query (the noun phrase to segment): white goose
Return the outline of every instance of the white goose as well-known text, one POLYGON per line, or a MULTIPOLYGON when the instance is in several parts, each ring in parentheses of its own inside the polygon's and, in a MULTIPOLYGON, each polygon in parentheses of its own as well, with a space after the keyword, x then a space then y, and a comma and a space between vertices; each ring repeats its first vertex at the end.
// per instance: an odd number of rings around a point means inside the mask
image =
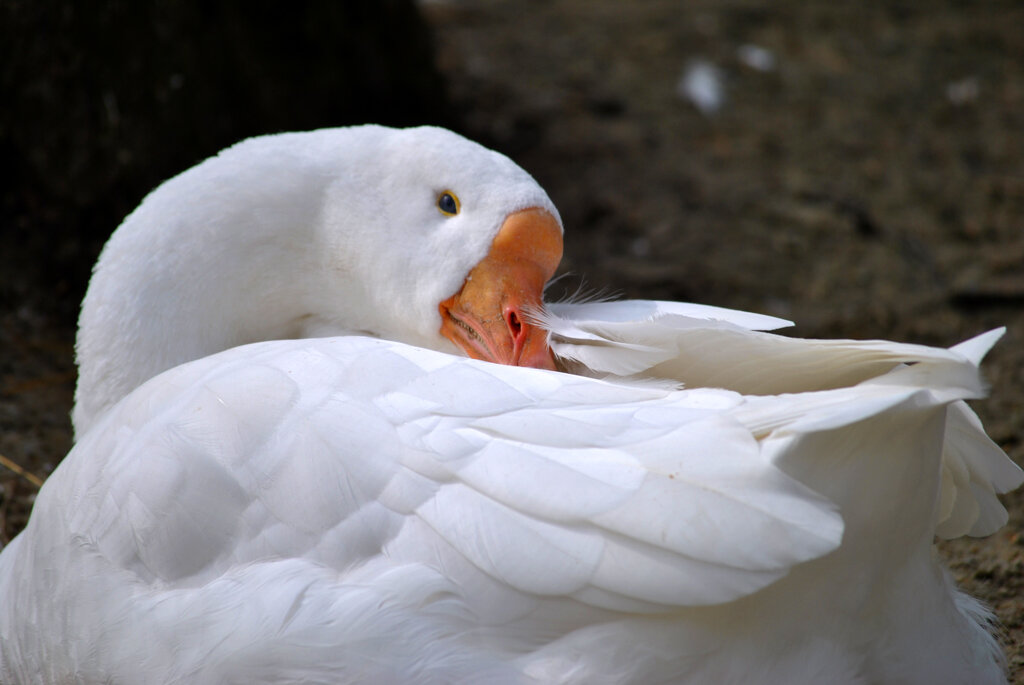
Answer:
POLYGON ((983 395, 977 364, 1000 333, 987 334, 948 350, 884 342, 794 340, 760 332, 786 323, 754 314, 661 301, 540 306, 541 288, 560 258, 562 226, 543 189, 508 159, 444 130, 360 127, 264 137, 243 142, 160 186, 118 229, 102 254, 83 306, 78 343, 80 379, 73 418, 79 442, 41 490, 29 526, 0 555, 0 681, 7 683, 994 683, 1004 681, 1003 659, 985 609, 957 590, 932 553, 933 536, 989 535, 1007 520, 995 494, 1019 485, 1022 474, 988 438, 963 399, 983 395), (554 372, 545 331, 559 364, 584 375, 554 372))

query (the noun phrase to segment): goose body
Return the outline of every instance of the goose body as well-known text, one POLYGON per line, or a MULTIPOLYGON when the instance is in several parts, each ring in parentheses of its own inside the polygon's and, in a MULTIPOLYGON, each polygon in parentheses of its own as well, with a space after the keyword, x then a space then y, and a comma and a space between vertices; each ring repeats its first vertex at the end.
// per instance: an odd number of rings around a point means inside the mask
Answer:
POLYGON ((884 342, 796 340, 765 332, 787 323, 771 317, 683 303, 638 301, 540 306, 538 292, 501 285, 494 317, 472 314, 470 283, 483 284, 510 224, 531 248, 507 260, 520 283, 549 277, 558 214, 542 189, 509 160, 444 130, 361 127, 252 139, 173 179, 153 193, 113 236, 98 265, 80 320, 76 445, 40 491, 28 527, 0 555, 0 681, 7 683, 478 683, 1004 683, 1004 662, 986 610, 957 589, 932 552, 932 538, 991 534, 1007 521, 996 495, 1021 484, 1020 470, 991 442, 965 400, 985 394, 977 366, 1000 332, 985 334, 949 349, 884 342), (565 372, 554 371, 544 340, 565 372))

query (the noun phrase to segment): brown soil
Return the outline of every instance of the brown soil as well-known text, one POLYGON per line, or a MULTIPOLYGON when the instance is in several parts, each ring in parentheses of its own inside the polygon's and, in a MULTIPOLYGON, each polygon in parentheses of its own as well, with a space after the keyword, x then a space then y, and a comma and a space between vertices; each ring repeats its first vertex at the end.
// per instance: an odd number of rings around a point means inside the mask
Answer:
MULTIPOLYGON (((993 437, 1019 463, 1024 463, 1024 36, 1024 6, 1013 2, 896 3, 866 10, 851 3, 804 3, 797 0, 701 2, 595 0, 424 2, 449 94, 470 135, 511 155, 548 189, 566 221, 568 291, 581 281, 629 297, 683 299, 775 314, 798 322, 792 334, 817 337, 883 338, 947 346, 999 325, 1009 330, 985 364, 992 397, 974 404, 993 437), (721 71, 726 101, 715 114, 704 114, 677 93, 679 78, 694 60, 707 60, 721 71), (775 67, 763 72, 743 62, 739 49, 752 44, 770 51, 775 67)), ((73 392, 72 325, 25 294, 24 305, 0 310, 0 453, 45 476, 69 446, 68 414, 73 392)), ((1010 525, 989 539, 947 542, 939 546, 962 586, 994 607, 1004 627, 1012 681, 1024 683, 1024 493, 1006 496, 1010 525)), ((34 489, 0 468, 0 535, 10 536, 23 526, 34 489)))

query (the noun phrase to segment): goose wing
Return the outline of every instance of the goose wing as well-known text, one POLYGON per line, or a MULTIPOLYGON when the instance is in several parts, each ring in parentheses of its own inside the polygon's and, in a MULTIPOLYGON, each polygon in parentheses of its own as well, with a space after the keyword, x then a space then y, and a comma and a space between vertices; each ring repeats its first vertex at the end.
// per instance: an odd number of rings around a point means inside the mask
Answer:
MULTIPOLYGON (((962 374, 962 386, 976 383, 977 365, 1003 332, 998 329, 949 349, 882 341, 796 339, 765 332, 789 323, 782 320, 725 309, 667 302, 626 301, 601 303, 551 305, 542 322, 550 330, 552 347, 558 356, 594 375, 627 375, 678 382, 687 387, 720 387, 751 395, 810 393, 874 382, 905 364, 921 365, 916 373, 962 374)), ((1024 482, 1024 473, 987 435, 979 419, 964 401, 953 401, 948 412, 942 462, 941 495, 936 521, 936 533, 946 539, 966 534, 980 536, 992 534, 1007 522, 1008 514, 995 495, 1011 491, 1024 482)), ((921 387, 930 387, 928 378, 920 378, 921 387)))

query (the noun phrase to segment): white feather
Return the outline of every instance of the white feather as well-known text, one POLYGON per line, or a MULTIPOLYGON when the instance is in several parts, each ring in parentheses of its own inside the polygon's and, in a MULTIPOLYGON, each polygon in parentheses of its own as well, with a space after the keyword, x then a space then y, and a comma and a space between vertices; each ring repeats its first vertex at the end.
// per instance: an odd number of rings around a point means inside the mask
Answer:
POLYGON ((984 394, 977 367, 998 332, 947 350, 885 342, 795 340, 762 332, 788 323, 774 318, 697 305, 643 301, 556 305, 533 315, 549 330, 552 348, 582 375, 501 366, 460 358, 438 333, 437 305, 483 256, 505 214, 531 205, 555 210, 542 190, 511 161, 447 132, 366 127, 249 140, 161 186, 120 228, 105 249, 83 308, 78 351, 82 370, 75 414, 78 443, 41 490, 27 529, 0 554, 0 679, 5 683, 453 683, 876 683, 993 683, 1005 681, 1003 661, 985 609, 960 593, 932 555, 932 537, 991 533, 1006 521, 995 494, 1018 486, 1022 474, 992 442, 964 401, 984 394), (453 223, 431 206, 438 190, 457 192, 464 209, 453 223))

